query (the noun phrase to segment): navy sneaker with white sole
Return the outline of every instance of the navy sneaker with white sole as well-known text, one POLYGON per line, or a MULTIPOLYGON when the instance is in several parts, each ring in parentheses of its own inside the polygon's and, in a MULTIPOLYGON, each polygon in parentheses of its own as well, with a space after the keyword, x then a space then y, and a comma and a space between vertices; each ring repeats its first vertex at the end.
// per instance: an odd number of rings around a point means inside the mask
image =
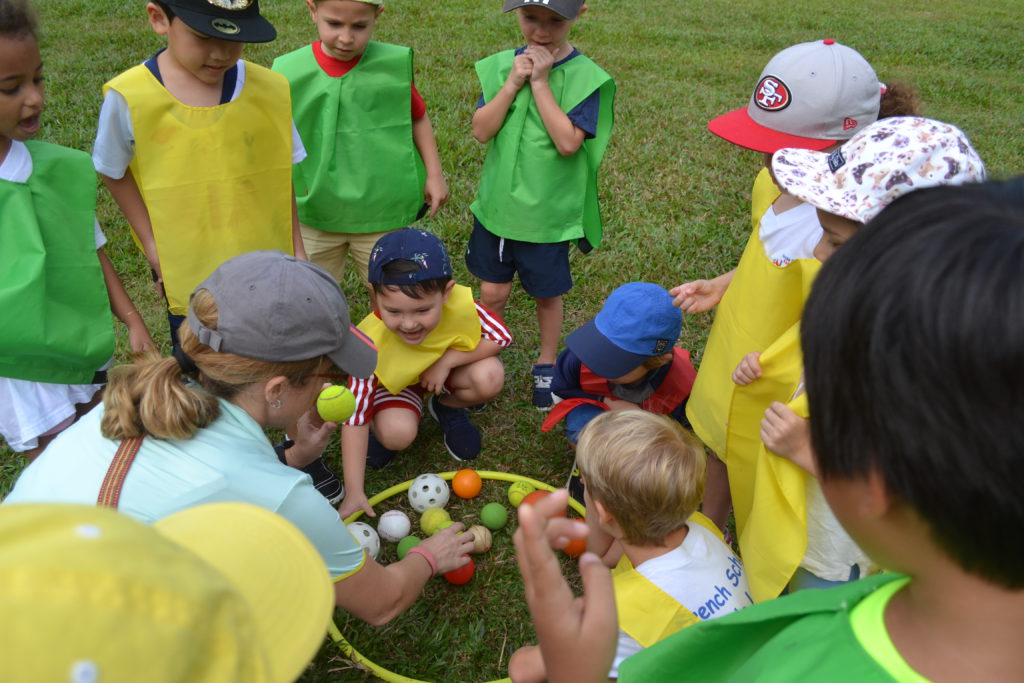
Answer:
POLYGON ((482 446, 481 432, 469 419, 466 409, 446 406, 439 401, 437 395, 432 395, 427 402, 427 407, 431 416, 438 421, 442 431, 444 444, 449 453, 458 461, 472 460, 478 457, 482 446))

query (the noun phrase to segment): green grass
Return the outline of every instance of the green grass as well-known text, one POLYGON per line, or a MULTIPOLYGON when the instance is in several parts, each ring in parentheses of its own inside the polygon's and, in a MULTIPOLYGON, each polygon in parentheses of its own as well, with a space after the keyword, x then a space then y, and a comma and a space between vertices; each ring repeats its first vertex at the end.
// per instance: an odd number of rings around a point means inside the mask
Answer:
MULTIPOLYGON (((996 178, 1024 171, 1024 137, 1020 125, 1023 98, 1018 0, 928 2, 867 0, 854 4, 790 1, 594 0, 572 33, 572 41, 611 73, 617 81, 616 130, 602 169, 601 194, 607 242, 590 256, 572 255, 576 286, 565 298, 567 332, 594 315, 606 295, 621 283, 639 278, 669 286, 719 273, 735 264, 749 231, 749 187, 762 159, 711 136, 704 127, 711 117, 745 104, 759 72, 772 54, 793 43, 830 37, 860 49, 884 80, 907 80, 919 86, 929 116, 958 124, 970 137, 996 178)), ((471 66, 477 59, 519 43, 515 19, 501 14, 499 0, 393 0, 380 19, 375 38, 415 48, 417 85, 427 101, 453 197, 436 219, 422 223, 443 236, 452 251, 458 280, 474 285, 460 258, 471 226, 469 211, 485 150, 470 135, 470 121, 479 89, 471 66)), ((367 655, 407 674, 448 681, 486 680, 500 676, 510 651, 532 638, 506 533, 481 561, 481 571, 471 585, 459 589, 437 581, 428 588, 425 600, 384 629, 346 623, 342 628, 367 655)), ((42 139, 90 150, 104 81, 150 55, 162 44, 146 23, 143 0, 47 0, 39 3, 49 96, 42 139)), ((540 434, 540 417, 529 405, 529 372, 538 344, 531 301, 517 289, 506 314, 517 343, 501 356, 507 369, 506 391, 476 419, 486 435, 480 468, 515 472, 562 484, 572 459, 559 433, 540 434)), ((110 240, 107 249, 156 338, 166 344, 166 325, 144 264, 115 205, 102 191, 98 214, 110 240)), ((426 420, 419 441, 383 472, 367 474, 369 494, 424 472, 452 469, 435 425, 426 420)), ((263 0, 264 12, 280 30, 275 43, 247 47, 246 57, 262 64, 315 38, 302 0, 263 0)), ((328 645, 321 650, 303 680, 312 681, 368 679, 328 645)), ((699 358, 712 317, 706 313, 686 319, 681 343, 699 358)), ((0 453, 0 493, 7 492, 24 463, 5 449, 0 453)), ((358 317, 368 308, 361 286, 352 278, 343 283, 358 317)), ((328 457, 341 469, 337 447, 333 444, 328 457)), ((119 330, 119 359, 126 358, 123 332, 119 330)))

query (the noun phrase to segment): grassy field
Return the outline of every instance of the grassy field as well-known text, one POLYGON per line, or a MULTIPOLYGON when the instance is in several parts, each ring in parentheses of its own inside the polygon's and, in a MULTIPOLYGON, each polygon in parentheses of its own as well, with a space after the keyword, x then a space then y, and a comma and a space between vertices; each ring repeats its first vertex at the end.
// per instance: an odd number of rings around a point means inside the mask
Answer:
MULTIPOLYGON (((1018 0, 924 2, 867 0, 854 4, 791 1, 595 0, 573 30, 571 41, 608 70, 617 80, 616 129, 602 169, 601 196, 606 228, 606 243, 591 255, 572 254, 576 287, 566 297, 566 333, 594 315, 610 290, 629 280, 648 280, 669 287, 695 278, 713 276, 734 265, 750 230, 748 192, 762 158, 715 138, 704 128, 709 118, 746 103, 758 74, 772 54, 793 43, 830 37, 856 48, 870 60, 883 81, 904 80, 919 86, 929 116, 957 124, 968 134, 996 178, 1024 172, 1024 137, 1020 125, 1024 95, 1018 0)), ((457 280, 474 285, 461 260, 471 222, 469 211, 485 150, 471 136, 470 121, 479 90, 472 63, 488 54, 520 44, 515 19, 501 14, 499 0, 393 0, 381 17, 375 38, 415 48, 417 84, 428 105, 453 199, 435 219, 421 224, 443 236, 452 251, 457 280)), ((481 560, 476 580, 462 589, 435 581, 420 604, 386 628, 375 629, 338 619, 343 631, 371 658, 407 675, 431 680, 476 681, 502 677, 509 653, 532 638, 506 531, 481 560)), ((41 139, 90 150, 104 81, 153 53, 162 43, 146 24, 143 0, 46 0, 39 2, 49 98, 41 139)), ((530 299, 516 290, 506 316, 517 343, 502 355, 507 371, 506 391, 475 419, 486 434, 479 468, 515 472, 562 484, 572 457, 559 433, 540 434, 540 415, 529 406, 530 370, 538 344, 530 299)), ((101 191, 98 216, 110 240, 107 249, 157 340, 168 346, 164 313, 116 205, 101 191)), ((453 469, 435 425, 426 421, 417 444, 382 472, 367 474, 367 492, 373 493, 423 472, 453 469)), ((263 0, 264 12, 280 30, 275 43, 247 48, 246 57, 261 64, 316 38, 302 0, 263 0)), ((334 647, 325 645, 302 680, 367 680, 334 647)), ((686 320, 681 342, 699 360, 712 315, 702 314, 686 320)), ((7 492, 24 463, 4 448, 0 453, 0 494, 7 492)), ((358 317, 368 304, 358 281, 343 283, 358 317)), ((474 501, 452 515, 472 519, 479 507, 474 501)), ((502 490, 489 483, 483 496, 497 500, 502 490)), ((334 445, 327 455, 340 469, 340 455, 334 445)), ((125 359, 123 334, 119 330, 119 358, 125 359)))

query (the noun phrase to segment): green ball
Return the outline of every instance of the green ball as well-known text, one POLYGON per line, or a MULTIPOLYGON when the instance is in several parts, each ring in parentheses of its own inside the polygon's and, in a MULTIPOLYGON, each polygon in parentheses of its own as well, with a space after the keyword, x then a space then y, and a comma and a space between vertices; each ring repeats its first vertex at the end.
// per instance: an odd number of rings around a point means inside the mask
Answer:
POLYGON ((347 387, 336 385, 332 385, 321 391, 316 402, 317 411, 323 420, 329 422, 341 423, 347 420, 355 411, 355 397, 347 387))
POLYGON ((397 555, 399 560, 404 559, 409 549, 419 544, 421 539, 415 536, 410 535, 400 540, 397 546, 397 555))
POLYGON ((506 525, 508 517, 507 509, 501 503, 493 502, 484 506, 481 512, 481 520, 485 526, 492 530, 498 530, 502 528, 506 525))

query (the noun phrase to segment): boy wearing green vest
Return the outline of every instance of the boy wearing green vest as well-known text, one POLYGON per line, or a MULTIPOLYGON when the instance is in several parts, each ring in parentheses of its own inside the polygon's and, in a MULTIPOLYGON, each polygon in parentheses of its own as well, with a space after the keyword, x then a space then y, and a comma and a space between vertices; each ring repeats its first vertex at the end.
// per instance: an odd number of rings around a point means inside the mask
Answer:
POLYGON ((432 126, 423 100, 413 83, 413 54, 411 48, 370 41, 378 17, 384 9, 382 0, 306 0, 321 40, 275 59, 273 69, 285 75, 291 86, 293 117, 302 139, 307 142, 308 157, 294 168, 293 174, 301 233, 309 258, 341 281, 348 254, 353 257, 365 281, 370 251, 383 234, 410 224, 428 210, 432 218, 449 197, 432 126))
POLYGON ((86 153, 32 140, 39 130, 44 101, 43 72, 34 17, 25 0, 0 0, 0 308, 3 333, 0 337, 0 437, 12 449, 32 461, 52 439, 98 401, 114 346, 111 312, 127 325, 132 352, 152 351, 153 342, 142 319, 125 290, 103 248, 106 239, 95 218, 95 174, 86 153))
MULTIPOLYGON (((592 419, 581 432, 577 450, 578 467, 586 485, 584 495, 587 509, 588 551, 601 556, 612 572, 618 617, 618 636, 615 657, 606 677, 617 678, 619 664, 631 655, 688 626, 734 612, 752 604, 743 567, 712 522, 697 511, 704 489, 706 458, 703 447, 671 418, 641 410, 608 411, 592 419)), ((514 683, 546 680, 540 649, 530 645, 517 651, 510 660, 509 673, 514 683)))
MULTIPOLYGON (((1024 670, 1020 636, 1024 623, 1024 554, 1016 540, 1024 533, 1024 511, 1019 490, 1024 466, 1024 394, 1019 387, 1024 365, 1018 321, 1024 318, 1024 298, 1014 295, 1024 287, 1024 204, 1010 202, 1012 189, 986 184, 916 190, 894 201, 823 265, 804 308, 801 331, 814 458, 826 499, 845 530, 889 572, 826 590, 805 590, 681 632, 627 660, 619 671, 621 681, 676 681, 682 672, 695 681, 862 681, 867 682, 1020 681, 1024 670)), ((546 506, 521 516, 516 549, 524 555, 525 584, 542 646, 559 670, 575 672, 551 681, 599 681, 604 677, 590 662, 609 656, 608 581, 592 556, 580 560, 587 592, 583 617, 545 542, 546 506), (547 628, 548 619, 563 619, 559 629, 547 628)), ((857 175, 881 194, 886 184, 861 167, 857 175)), ((566 536, 565 519, 552 529, 566 536)))
POLYGON ((158 290, 167 300, 172 342, 187 310, 193 288, 223 262, 239 254, 256 250, 279 250, 305 258, 295 213, 291 179, 291 165, 305 158, 305 151, 292 122, 288 81, 268 69, 240 59, 245 43, 271 42, 277 32, 260 14, 258 0, 154 0, 145 6, 153 31, 167 38, 167 47, 145 62, 126 71, 104 85, 104 97, 93 154, 94 164, 125 216, 152 269, 158 290))
POLYGON ((608 74, 568 43, 569 30, 586 8, 583 0, 504 0, 503 12, 515 10, 527 46, 489 56, 475 64, 482 92, 473 121, 473 137, 488 146, 478 192, 472 206, 474 225, 466 253, 467 268, 481 280, 481 302, 501 318, 517 272, 524 290, 536 300, 541 349, 532 371, 534 383, 533 405, 542 411, 552 407, 551 384, 563 317, 562 296, 573 286, 568 253, 573 240, 585 252, 600 244, 602 227, 597 199, 597 170, 610 138, 615 85, 608 74))

